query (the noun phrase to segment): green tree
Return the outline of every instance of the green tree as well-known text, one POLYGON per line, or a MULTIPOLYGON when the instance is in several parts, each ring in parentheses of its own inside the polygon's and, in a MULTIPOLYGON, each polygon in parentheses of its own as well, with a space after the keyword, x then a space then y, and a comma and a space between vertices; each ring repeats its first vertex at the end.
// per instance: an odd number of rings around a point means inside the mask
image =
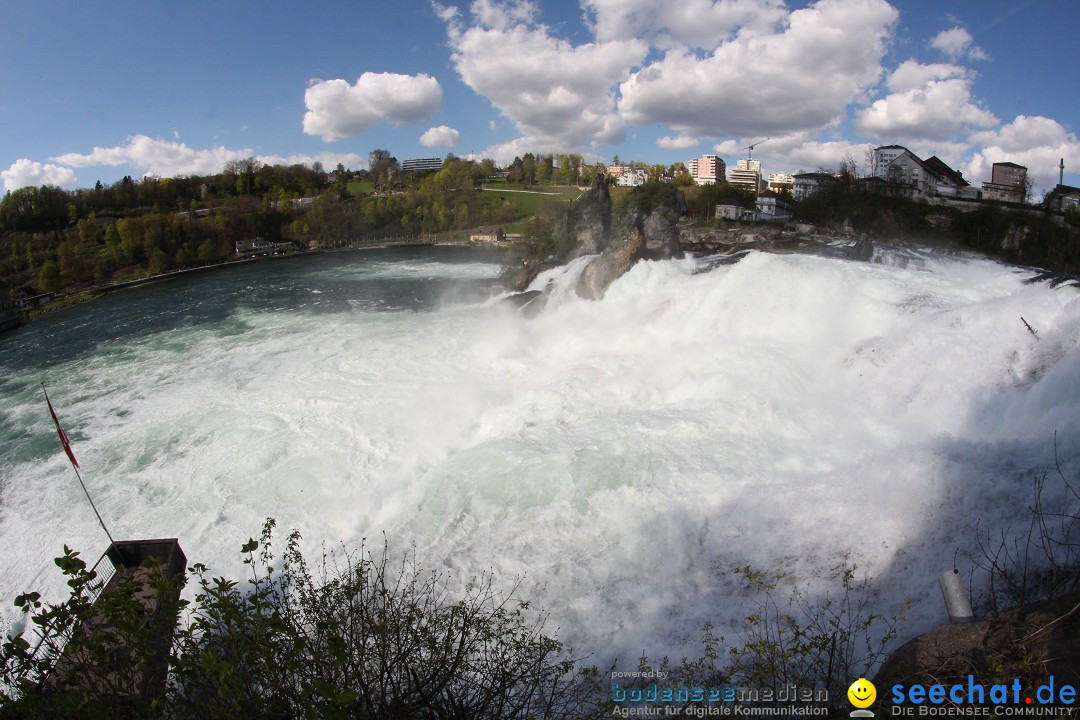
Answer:
POLYGON ((377 186, 383 186, 390 182, 399 170, 398 161, 386 149, 374 149, 369 154, 369 171, 373 180, 377 186))
POLYGON ((558 172, 557 174, 559 185, 573 185, 573 172, 576 168, 571 164, 570 155, 559 155, 558 160, 558 172))
POLYGON ((512 162, 508 169, 507 181, 510 183, 525 183, 525 169, 523 159, 516 156, 512 162))
POLYGON ((218 252, 215 244, 211 239, 207 239, 199 244, 197 251, 197 257, 199 261, 208 264, 218 259, 218 252))
POLYGON ((60 289, 62 285, 60 270, 55 262, 49 260, 44 263, 39 272, 37 277, 38 287, 42 292, 54 292, 60 289))
POLYGON ((536 181, 537 164, 535 156, 531 153, 526 153, 522 159, 522 182, 528 185, 533 185, 536 181))
POLYGON ((151 251, 149 269, 154 274, 160 274, 166 272, 169 268, 169 259, 166 253, 161 248, 156 248, 151 251))
POLYGON ((542 184, 551 182, 553 175, 553 156, 549 154, 540 158, 537 164, 536 171, 536 181, 542 184))

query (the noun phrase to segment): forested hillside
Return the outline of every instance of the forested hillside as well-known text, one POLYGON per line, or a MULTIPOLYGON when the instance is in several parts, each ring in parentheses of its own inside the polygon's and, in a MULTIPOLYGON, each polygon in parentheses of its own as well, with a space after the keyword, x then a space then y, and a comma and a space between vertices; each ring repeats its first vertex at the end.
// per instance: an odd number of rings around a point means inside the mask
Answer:
POLYGON ((7 193, 0 203, 0 282, 14 288, 30 284, 43 293, 228 260, 233 254, 235 241, 257 237, 295 243, 297 248, 322 247, 378 241, 383 238, 449 231, 514 221, 519 212, 492 193, 481 193, 478 188, 490 166, 449 157, 440 171, 423 176, 402 173, 386 151, 373 151, 371 169, 354 174, 340 166, 329 174, 317 165, 267 166, 252 160, 230 164, 218 175, 174 178, 147 177, 137 181, 127 177, 111 185, 70 191, 48 186, 23 188, 7 193))

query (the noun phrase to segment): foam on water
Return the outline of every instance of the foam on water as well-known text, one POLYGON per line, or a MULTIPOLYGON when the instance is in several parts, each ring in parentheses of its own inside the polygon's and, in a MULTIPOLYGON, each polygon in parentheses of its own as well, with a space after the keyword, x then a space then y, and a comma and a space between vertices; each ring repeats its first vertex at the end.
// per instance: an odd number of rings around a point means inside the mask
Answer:
MULTIPOLYGON (((302 530, 310 548, 385 534, 399 550, 413 546, 426 566, 451 570, 452 588, 491 568, 504 588, 524 577, 519 593, 549 610, 562 638, 582 649, 626 658, 690 650, 703 621, 732 625, 747 609, 723 572, 737 563, 784 566, 810 582, 846 553, 878 579, 888 599, 914 598, 907 635, 944 620, 935 576, 973 548, 975 521, 995 529, 1016 520, 1029 501, 1030 476, 1052 461, 1055 430, 1060 458, 1072 473, 1080 466, 1080 301, 1075 289, 1023 284, 1025 273, 994 263, 932 256, 866 263, 810 256, 752 253, 740 262, 710 269, 697 260, 639 263, 597 303, 578 300, 571 290, 582 263, 548 273, 536 282, 555 291, 545 310, 531 319, 502 303, 451 303, 431 312, 385 311, 370 303, 272 311, 259 304, 239 305, 215 321, 184 324, 100 347, 49 369, 50 389, 100 507, 118 537, 179 536, 188 558, 239 575, 238 549, 267 516, 302 530), (1021 315, 1039 330, 1037 339, 1020 322, 1021 315)), ((64 541, 95 557, 105 547, 56 443, 31 367, 24 382, 0 383, 4 422, 18 428, 0 457, 0 590, 7 596, 39 586, 60 593, 51 559, 64 541)), ((303 277, 310 294, 324 299, 337 282, 359 273, 387 277, 491 277, 496 266, 361 267, 344 260, 303 277)))

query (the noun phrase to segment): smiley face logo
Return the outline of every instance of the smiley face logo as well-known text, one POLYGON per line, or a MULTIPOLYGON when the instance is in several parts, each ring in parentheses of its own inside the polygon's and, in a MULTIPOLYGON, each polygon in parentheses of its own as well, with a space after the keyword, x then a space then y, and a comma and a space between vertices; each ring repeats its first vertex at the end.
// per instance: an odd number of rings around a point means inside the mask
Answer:
POLYGON ((876 698, 876 688, 871 682, 864 678, 860 678, 851 685, 848 690, 848 698, 851 704, 857 708, 863 709, 868 707, 873 703, 876 698))

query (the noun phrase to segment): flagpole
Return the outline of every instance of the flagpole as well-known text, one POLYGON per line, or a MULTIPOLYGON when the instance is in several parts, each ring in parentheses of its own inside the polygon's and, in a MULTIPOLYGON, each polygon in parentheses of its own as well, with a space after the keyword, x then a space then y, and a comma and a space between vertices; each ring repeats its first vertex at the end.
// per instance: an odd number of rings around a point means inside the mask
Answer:
POLYGON ((108 537, 111 544, 115 544, 115 541, 105 524, 88 491, 78 469, 73 466, 73 468, 85 494, 102 528, 108 537))
POLYGON ((115 541, 110 533, 92 499, 78 469, 78 464, 71 449, 66 434, 61 427, 57 416, 46 391, 44 381, 41 385, 47 401, 52 418, 56 426, 60 441, 67 455, 86 497, 96 516, 102 528, 110 540, 110 543, 115 544, 115 541))

